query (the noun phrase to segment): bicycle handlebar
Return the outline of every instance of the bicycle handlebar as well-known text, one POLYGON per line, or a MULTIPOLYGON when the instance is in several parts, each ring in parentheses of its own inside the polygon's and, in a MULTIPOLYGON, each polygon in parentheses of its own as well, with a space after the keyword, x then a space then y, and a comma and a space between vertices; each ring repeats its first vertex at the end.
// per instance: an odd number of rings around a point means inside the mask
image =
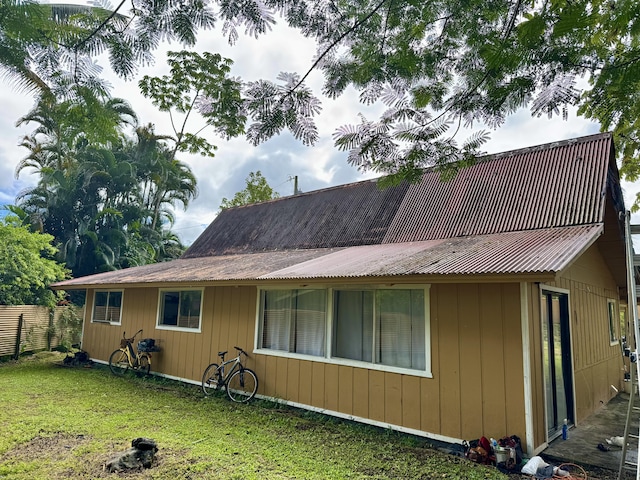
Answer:
POLYGON ((126 335, 126 331, 123 331, 123 339, 129 340, 130 342, 134 342, 133 341, 137 335, 143 332, 143 329, 140 329, 134 336, 129 339, 127 339, 126 335))
POLYGON ((248 357, 248 354, 241 348, 237 346, 234 346, 234 348, 240 352, 242 354, 243 354, 248 357))

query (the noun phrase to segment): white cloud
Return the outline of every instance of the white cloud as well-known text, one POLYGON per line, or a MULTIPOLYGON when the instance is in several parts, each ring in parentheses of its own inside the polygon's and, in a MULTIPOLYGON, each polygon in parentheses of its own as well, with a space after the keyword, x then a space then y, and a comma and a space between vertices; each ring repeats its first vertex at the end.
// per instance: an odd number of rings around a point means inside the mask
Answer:
MULTIPOLYGON (((297 175, 300 189, 305 192, 376 176, 371 173, 361 173, 346 163, 346 153, 338 151, 333 145, 331 134, 341 125, 359 123, 357 113, 362 112, 371 120, 384 108, 380 105, 367 107, 359 103, 357 92, 349 88, 338 100, 323 99, 323 110, 317 120, 321 140, 313 147, 305 147, 286 132, 256 147, 241 138, 226 141, 209 135, 208 140, 218 146, 215 158, 202 158, 184 155, 179 158, 190 165, 198 180, 199 195, 186 212, 177 207, 174 229, 186 243, 191 243, 215 217, 223 197, 229 198, 245 187, 245 179, 250 172, 260 170, 271 186, 283 196, 293 193, 292 177, 297 175)), ((304 74, 313 62, 315 44, 286 26, 279 25, 270 33, 257 39, 241 36, 236 46, 229 46, 217 31, 201 34, 194 50, 216 52, 235 61, 231 72, 248 81, 262 78, 273 79, 282 71, 304 74)), ((522 110, 510 117, 502 128, 491 133, 492 139, 483 149, 491 154, 598 132, 596 125, 572 114, 568 123, 560 119, 532 118, 528 111, 522 110)), ((0 104, 3 110, 0 126, 3 133, 0 137, 0 203, 13 203, 16 193, 37 180, 32 176, 23 174, 19 181, 13 178, 14 167, 25 154, 16 144, 30 128, 17 130, 14 126, 16 120, 31 108, 32 99, 7 88, 0 91, 0 104)), ((158 134, 172 133, 169 115, 160 112, 138 92, 137 81, 127 82, 107 73, 107 77, 113 85, 113 95, 127 99, 139 116, 141 123, 154 123, 158 134)), ((165 61, 167 50, 181 50, 179 45, 164 45, 157 53, 155 65, 141 68, 137 79, 146 74, 161 75, 169 72, 165 61)), ((322 75, 313 71, 306 83, 317 92, 321 91, 322 75)), ((635 196, 633 185, 628 187, 629 198, 635 196)), ((196 131, 200 126, 195 118, 191 131, 196 131)), ((460 141, 466 134, 460 133, 460 141)), ((104 57, 100 62, 106 66, 104 57)))

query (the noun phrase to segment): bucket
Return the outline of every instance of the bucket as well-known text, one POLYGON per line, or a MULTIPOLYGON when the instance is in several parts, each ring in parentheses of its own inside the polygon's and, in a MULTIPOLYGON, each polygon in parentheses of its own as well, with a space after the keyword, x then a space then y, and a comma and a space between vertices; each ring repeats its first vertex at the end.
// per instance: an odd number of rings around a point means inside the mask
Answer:
POLYGON ((511 448, 497 446, 494 450, 494 451, 496 458, 496 462, 497 464, 505 462, 510 458, 511 454, 511 448))

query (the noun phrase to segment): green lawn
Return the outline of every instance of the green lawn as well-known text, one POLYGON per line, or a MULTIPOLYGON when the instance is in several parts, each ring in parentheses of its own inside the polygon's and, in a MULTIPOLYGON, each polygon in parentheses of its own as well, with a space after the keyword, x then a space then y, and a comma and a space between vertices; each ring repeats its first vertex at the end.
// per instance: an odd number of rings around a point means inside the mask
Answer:
POLYGON ((0 365, 0 479, 113 478, 193 479, 200 478, 244 479, 385 479, 454 478, 495 480, 508 478, 494 469, 480 466, 430 449, 426 440, 348 422, 255 400, 247 405, 232 404, 225 396, 204 398, 198 387, 155 378, 115 377, 103 366, 69 368, 60 366, 63 357, 53 353, 45 353, 0 365), (142 436, 154 439, 160 448, 153 469, 125 475, 108 474, 102 467, 114 454, 127 449, 132 439, 142 436))

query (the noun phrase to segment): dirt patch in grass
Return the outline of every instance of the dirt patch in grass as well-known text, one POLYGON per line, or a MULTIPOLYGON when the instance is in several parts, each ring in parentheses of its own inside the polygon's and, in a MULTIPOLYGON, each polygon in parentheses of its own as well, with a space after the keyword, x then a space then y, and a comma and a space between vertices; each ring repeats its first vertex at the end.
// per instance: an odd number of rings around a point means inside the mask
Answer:
POLYGON ((12 460, 30 462, 39 459, 45 461, 58 461, 73 457, 73 451, 80 446, 85 445, 91 440, 88 437, 81 435, 58 434, 53 436, 37 436, 27 443, 19 445, 5 454, 5 460, 12 460))
MULTIPOLYGON (((115 445, 106 452, 92 452, 90 445, 92 438, 84 435, 70 435, 61 433, 51 436, 38 436, 26 443, 17 446, 3 455, 3 463, 27 463, 38 462, 44 469, 48 469, 55 465, 63 465, 68 462, 74 465, 65 470, 51 471, 51 478, 149 478, 150 471, 146 470, 125 472, 116 474, 107 472, 105 468, 106 463, 118 453, 127 449, 128 445, 115 445)), ((152 470, 163 465, 168 454, 169 462, 176 462, 178 458, 183 458, 184 452, 158 452, 154 460, 152 470)))

